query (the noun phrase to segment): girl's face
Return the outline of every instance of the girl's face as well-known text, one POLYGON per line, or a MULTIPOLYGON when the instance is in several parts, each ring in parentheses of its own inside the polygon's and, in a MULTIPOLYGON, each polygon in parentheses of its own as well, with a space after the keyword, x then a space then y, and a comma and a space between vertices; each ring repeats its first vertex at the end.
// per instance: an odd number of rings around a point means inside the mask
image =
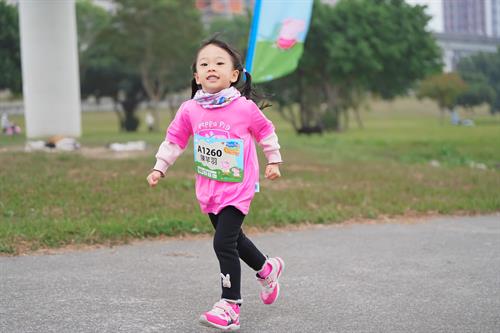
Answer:
POLYGON ((230 55, 228 52, 221 48, 212 44, 209 44, 199 51, 196 63, 196 72, 194 73, 194 77, 197 84, 202 86, 203 91, 210 93, 216 93, 231 86, 231 84, 238 80, 239 71, 234 69, 234 66, 230 55))

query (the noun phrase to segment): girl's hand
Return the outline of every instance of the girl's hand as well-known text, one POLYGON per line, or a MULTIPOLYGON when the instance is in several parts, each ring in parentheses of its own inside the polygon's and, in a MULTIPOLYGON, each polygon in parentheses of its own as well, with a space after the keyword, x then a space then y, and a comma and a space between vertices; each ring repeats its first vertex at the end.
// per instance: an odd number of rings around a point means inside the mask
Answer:
POLYGON ((280 171, 279 168, 279 164, 268 164, 266 167, 265 173, 265 177, 270 180, 274 180, 280 177, 281 177, 280 171))
POLYGON ((154 170, 147 176, 147 180, 150 187, 155 187, 158 183, 161 177, 162 177, 162 173, 160 171, 154 170))

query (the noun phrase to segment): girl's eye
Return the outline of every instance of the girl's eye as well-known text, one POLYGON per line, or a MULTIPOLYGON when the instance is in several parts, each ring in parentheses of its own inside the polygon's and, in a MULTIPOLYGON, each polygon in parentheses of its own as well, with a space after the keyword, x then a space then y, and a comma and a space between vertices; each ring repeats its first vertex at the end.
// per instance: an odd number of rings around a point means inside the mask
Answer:
POLYGON ((203 67, 207 66, 209 64, 205 63, 201 63, 200 66, 203 67))
POLYGON ((217 62, 217 65, 224 65, 224 62, 217 62))

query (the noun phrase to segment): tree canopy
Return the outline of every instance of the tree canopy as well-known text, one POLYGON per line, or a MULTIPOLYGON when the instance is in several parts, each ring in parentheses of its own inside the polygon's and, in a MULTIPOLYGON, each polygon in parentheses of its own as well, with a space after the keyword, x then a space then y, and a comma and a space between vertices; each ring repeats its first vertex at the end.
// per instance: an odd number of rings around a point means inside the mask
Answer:
POLYGON ((269 88, 284 90, 291 89, 299 93, 296 99, 287 102, 301 102, 301 112, 310 115, 300 119, 301 126, 323 125, 324 117, 332 119, 331 124, 335 129, 341 129, 340 115, 355 104, 367 91, 388 98, 405 93, 420 79, 441 69, 440 51, 432 34, 425 29, 430 17, 426 15, 422 6, 412 6, 401 0, 341 0, 334 7, 315 0, 310 29, 305 44, 305 50, 297 71, 292 75, 295 79, 286 78, 270 84, 269 88), (321 103, 326 103, 326 109, 321 111, 321 103))
POLYGON ((463 97, 462 101, 467 104, 477 105, 482 103, 486 103, 490 105, 491 113, 500 112, 500 47, 494 54, 481 53, 461 59, 458 65, 458 71, 464 79, 471 87, 472 90, 468 92, 468 95, 463 97))
POLYGON ((251 16, 249 12, 248 15, 240 15, 227 18, 220 17, 213 20, 208 27, 207 32, 208 37, 217 36, 219 37, 232 46, 241 53, 242 57, 246 56, 251 20, 251 16))
MULTIPOLYGON (((286 77, 263 84, 265 91, 269 91, 285 117, 292 122, 297 129, 311 127, 342 129, 341 114, 347 118, 349 108, 357 109, 366 94, 371 93, 387 98, 406 93, 420 79, 440 69, 440 51, 432 35, 425 29, 429 19, 422 6, 411 6, 402 0, 341 0, 334 7, 315 0, 311 24, 305 46, 304 54, 296 71, 286 77), (299 104, 299 113, 293 106, 299 104)), ((250 17, 240 16, 229 19, 215 19, 205 32, 193 1, 158 0, 153 2, 126 0, 116 0, 116 11, 106 17, 98 15, 91 19, 79 19, 83 26, 90 21, 99 34, 85 27, 79 31, 81 38, 80 47, 84 82, 91 83, 100 89, 93 88, 94 94, 118 96, 118 91, 128 88, 128 104, 122 102, 122 106, 130 109, 126 117, 134 117, 133 113, 138 103, 145 98, 156 103, 168 94, 189 86, 190 68, 196 48, 202 37, 220 32, 222 38, 227 40, 245 55, 250 17)))
POLYGON ((453 72, 449 73, 443 73, 431 76, 422 81, 419 86, 418 95, 421 98, 427 97, 435 101, 443 111, 447 109, 449 110, 457 105, 457 101, 459 96, 467 91, 467 86, 459 74, 453 72))
MULTIPOLYGON (((91 18, 80 17, 78 22, 91 23, 79 32, 83 40, 94 40, 87 48, 80 47, 83 73, 82 85, 86 93, 101 96, 111 96, 120 103, 124 112, 123 125, 126 130, 135 130, 139 123, 135 111, 139 103, 146 99, 156 104, 170 92, 174 92, 189 86, 191 74, 190 65, 201 35, 202 28, 198 10, 194 7, 194 1, 157 0, 152 2, 127 0, 116 0, 116 11, 107 17, 91 18)), ((97 9, 90 9, 87 0, 80 3, 79 15, 83 16, 97 9)))
POLYGON ((116 0, 117 10, 112 19, 110 29, 105 40, 111 44, 116 55, 127 65, 138 70, 145 90, 151 100, 158 101, 163 97, 167 91, 174 91, 189 85, 191 75, 190 66, 202 32, 202 28, 199 11, 194 7, 194 1, 161 0, 151 1, 116 0))
POLYGON ((0 74, 0 90, 7 89, 14 93, 20 93, 22 88, 21 71, 20 46, 18 17, 17 8, 2 1, 0 1, 0 74))

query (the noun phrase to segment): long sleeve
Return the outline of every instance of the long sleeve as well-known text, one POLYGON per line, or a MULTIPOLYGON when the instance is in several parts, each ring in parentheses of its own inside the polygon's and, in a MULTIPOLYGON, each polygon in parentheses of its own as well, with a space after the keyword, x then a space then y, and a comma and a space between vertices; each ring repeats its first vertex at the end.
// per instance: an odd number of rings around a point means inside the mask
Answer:
POLYGON ((267 136, 259 142, 259 144, 262 148, 268 162, 269 163, 281 163, 283 162, 281 156, 279 149, 280 149, 280 146, 278 142, 278 138, 274 131, 269 135, 267 136))
POLYGON ((166 137, 166 141, 176 144, 183 149, 185 149, 188 143, 190 136, 193 135, 188 113, 185 102, 181 106, 177 112, 175 118, 170 124, 167 130, 166 137))
POLYGON ((250 130, 257 142, 260 142, 274 132, 275 129, 273 124, 264 114, 253 101, 248 101, 251 122, 250 126, 250 130))
POLYGON ((166 171, 182 153, 184 150, 178 145, 165 140, 160 146, 156 155, 157 160, 155 165, 153 169, 161 172, 164 176, 166 171))

